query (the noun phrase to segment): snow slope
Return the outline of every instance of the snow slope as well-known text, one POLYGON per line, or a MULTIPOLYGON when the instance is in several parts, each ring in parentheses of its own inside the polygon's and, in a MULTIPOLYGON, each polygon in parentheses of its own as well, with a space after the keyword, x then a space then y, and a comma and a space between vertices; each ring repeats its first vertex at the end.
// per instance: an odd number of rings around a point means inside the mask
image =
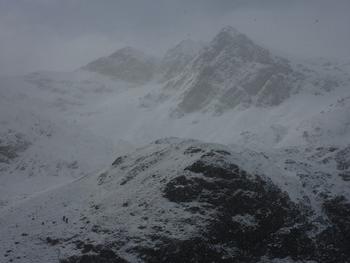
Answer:
POLYGON ((4 158, 0 158, 1 180, 0 202, 1 206, 19 199, 25 198, 29 195, 66 182, 89 173, 95 173, 111 160, 113 151, 117 151, 110 143, 110 141, 94 134, 87 129, 83 129, 75 120, 81 114, 78 109, 89 101, 96 99, 96 94, 110 93, 107 83, 102 84, 95 81, 80 77, 74 73, 64 74, 54 73, 55 78, 50 77, 50 73, 45 73, 45 77, 41 77, 37 74, 18 78, 5 78, 1 79, 0 114, 1 124, 0 128, 1 140, 0 145, 4 158), (74 118, 67 118, 72 117, 71 112, 75 112, 74 118), (10 154, 10 158, 5 156, 10 154))

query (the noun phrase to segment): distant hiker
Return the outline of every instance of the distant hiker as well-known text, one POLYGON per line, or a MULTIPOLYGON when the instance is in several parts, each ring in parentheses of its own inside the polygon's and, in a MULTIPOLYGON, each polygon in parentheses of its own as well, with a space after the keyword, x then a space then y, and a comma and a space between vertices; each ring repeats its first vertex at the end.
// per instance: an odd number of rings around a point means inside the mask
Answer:
POLYGON ((66 220, 66 217, 64 215, 62 219, 65 223, 66 220))
POLYGON ((68 218, 66 216, 65 221, 65 223, 68 223, 68 218))

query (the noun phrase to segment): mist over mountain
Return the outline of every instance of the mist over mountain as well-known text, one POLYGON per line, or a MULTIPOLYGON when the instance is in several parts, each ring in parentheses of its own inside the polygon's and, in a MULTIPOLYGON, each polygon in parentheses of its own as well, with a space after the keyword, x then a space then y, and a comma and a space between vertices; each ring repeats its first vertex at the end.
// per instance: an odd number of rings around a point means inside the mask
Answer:
POLYGON ((87 262, 220 262, 348 263, 350 256, 350 64, 344 61, 323 59, 305 60, 284 56, 258 43, 232 26, 225 26, 213 38, 202 41, 187 39, 174 42, 162 56, 155 56, 139 48, 123 47, 106 56, 95 59, 76 70, 67 72, 41 71, 20 76, 0 77, 0 237, 0 262, 58 262, 62 263, 87 262))
POLYGON ((182 41, 174 47, 169 49, 161 60, 160 69, 164 80, 168 80, 173 78, 180 74, 183 70, 191 61, 195 57, 200 53, 205 46, 205 43, 201 42, 194 41, 190 39, 187 39, 182 41))
POLYGON ((83 67, 83 69, 109 76, 121 80, 128 82, 133 82, 141 84, 150 81, 153 77, 155 73, 156 65, 156 59, 143 53, 143 52, 130 47, 126 47, 119 50, 107 57, 100 58, 94 61, 83 67))

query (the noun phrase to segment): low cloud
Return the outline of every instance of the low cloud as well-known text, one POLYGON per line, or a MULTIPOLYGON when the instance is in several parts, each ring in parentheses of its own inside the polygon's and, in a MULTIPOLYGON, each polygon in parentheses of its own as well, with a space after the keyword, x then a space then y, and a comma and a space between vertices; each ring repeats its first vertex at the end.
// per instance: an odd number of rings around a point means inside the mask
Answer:
POLYGON ((100 56, 106 55, 123 46, 130 45, 143 49, 153 54, 162 53, 169 47, 185 38, 191 38, 205 40, 209 39, 223 26, 229 24, 244 32, 261 44, 284 54, 302 57, 330 57, 350 59, 350 2, 346 0, 307 0, 281 1, 273 0, 258 1, 228 0, 217 1, 201 0, 181 0, 177 1, 163 0, 140 1, 132 0, 103 0, 99 1, 87 0, 0 0, 0 74, 20 74, 42 69, 51 70, 73 70, 100 56))

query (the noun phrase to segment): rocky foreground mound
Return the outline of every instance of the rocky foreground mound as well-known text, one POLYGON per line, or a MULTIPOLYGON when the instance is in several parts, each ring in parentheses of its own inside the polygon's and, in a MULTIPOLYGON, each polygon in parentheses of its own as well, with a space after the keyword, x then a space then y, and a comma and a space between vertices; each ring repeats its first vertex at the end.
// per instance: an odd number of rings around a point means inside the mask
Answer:
POLYGON ((10 224, 0 234, 8 239, 0 248, 4 262, 41 262, 81 263, 92 262, 288 262, 350 262, 350 203, 345 195, 329 193, 329 188, 314 193, 305 191, 299 177, 283 174, 283 170, 273 169, 274 163, 265 155, 244 154, 220 145, 203 143, 191 140, 163 139, 126 156, 117 157, 110 168, 96 176, 83 178, 69 185, 41 195, 25 204, 9 209, 0 222, 10 224))

